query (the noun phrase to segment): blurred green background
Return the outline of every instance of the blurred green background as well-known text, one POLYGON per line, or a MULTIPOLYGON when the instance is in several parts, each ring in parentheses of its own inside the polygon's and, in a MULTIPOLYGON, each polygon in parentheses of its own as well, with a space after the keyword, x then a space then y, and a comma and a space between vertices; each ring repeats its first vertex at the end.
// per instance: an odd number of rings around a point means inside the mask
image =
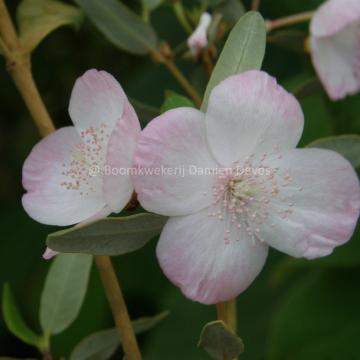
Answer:
MULTIPOLYGON (((360 329, 360 239, 359 230, 351 242, 335 251, 329 258, 308 262, 295 260, 272 250, 266 266, 260 276, 238 300, 238 331, 245 344, 245 352, 240 358, 246 360, 275 359, 309 360, 360 359, 358 344, 360 329)), ((36 223, 29 218, 21 207, 21 168, 24 160, 39 137, 27 111, 6 70, 5 62, 1 57, 0 62, 0 175, 0 225, 1 231, 0 254, 0 285, 10 282, 20 308, 28 324, 35 329, 39 329, 38 314, 40 294, 49 263, 41 259, 46 235, 56 229, 36 223)), ((165 91, 170 89, 185 94, 164 67, 155 64, 147 57, 133 56, 113 47, 87 19, 77 33, 69 28, 62 28, 53 33, 38 47, 33 56, 33 74, 49 111, 58 127, 70 124, 67 107, 74 80, 89 68, 103 69, 113 74, 121 83, 129 97, 159 108, 164 100, 165 91)), ((146 360, 183 360, 208 359, 207 355, 196 346, 203 324, 215 318, 215 308, 187 301, 160 271, 154 253, 156 242, 153 241, 140 251, 114 259, 132 318, 151 315, 166 309, 170 311, 169 317, 152 330, 140 336, 140 344, 146 360)), ((335 103, 331 102, 320 88, 301 99, 306 121, 302 145, 323 136, 360 132, 360 95, 335 103)), ((77 320, 67 331, 53 338, 53 354, 55 358, 66 357, 81 339, 94 331, 111 327, 113 323, 98 275, 94 267, 85 303, 77 320)), ((291 90, 304 80, 315 75, 309 57, 302 52, 300 47, 296 51, 269 43, 263 68, 291 90)), ((175 46, 186 39, 186 34, 177 22, 170 6, 161 6, 152 13, 152 23, 160 37, 175 46)), ((320 4, 321 0, 263 0, 260 13, 266 18, 275 18, 313 9, 320 4)), ((0 321, 0 356, 40 358, 33 348, 25 345, 8 332, 1 316, 0 321)), ((204 89, 206 76, 201 66, 188 60, 180 60, 178 64, 199 89, 204 89)), ((134 11, 140 11, 140 4, 135 1, 126 1, 134 11)), ((7 1, 13 15, 19 1, 7 1)), ((197 1, 187 1, 186 6, 190 8, 196 5, 197 1)), ((243 3, 248 8, 249 0, 243 3)))

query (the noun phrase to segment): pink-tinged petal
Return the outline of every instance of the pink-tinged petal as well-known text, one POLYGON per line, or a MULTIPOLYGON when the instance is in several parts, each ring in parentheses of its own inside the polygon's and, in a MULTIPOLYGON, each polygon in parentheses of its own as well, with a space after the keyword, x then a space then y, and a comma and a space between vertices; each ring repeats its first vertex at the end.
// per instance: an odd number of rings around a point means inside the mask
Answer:
POLYGON ((60 253, 58 252, 53 250, 47 247, 45 251, 42 256, 44 260, 49 260, 58 255, 60 253))
POLYGON ((193 300, 206 304, 214 304, 234 298, 246 289, 261 271, 266 260, 268 249, 267 245, 249 237, 244 229, 238 229, 227 217, 222 221, 208 216, 208 208, 192 215, 170 218, 163 230, 156 251, 161 268, 169 279, 182 290, 185 296, 193 300))
POLYGON ((190 50, 193 55, 197 55, 200 51, 208 45, 208 40, 207 31, 211 23, 211 19, 212 19, 211 15, 206 12, 201 15, 199 23, 196 29, 195 30, 188 39, 187 42, 188 46, 190 50))
POLYGON ((311 37, 311 46, 312 60, 315 68, 329 96, 333 100, 338 100, 344 98, 345 96, 354 94, 360 90, 360 22, 348 26, 341 31, 330 37, 311 37))
POLYGON ((212 190, 214 183, 214 176, 208 175, 200 175, 196 168, 207 168, 214 169, 218 166, 209 151, 206 138, 204 116, 200 111, 190 108, 179 108, 168 111, 156 118, 145 128, 140 136, 134 159, 134 167, 138 169, 138 174, 133 177, 133 183, 140 202, 144 208, 150 211, 169 216, 184 215, 193 213, 206 207, 213 201, 212 190))
POLYGON ((258 71, 250 71, 237 75, 231 76, 223 81, 212 90, 206 115, 207 134, 209 145, 218 161, 225 166, 229 166, 232 162, 241 160, 255 153, 269 153, 294 148, 300 139, 303 129, 303 114, 298 102, 294 97, 277 84, 275 79, 264 72, 258 71))
POLYGON ((314 149, 296 149, 285 152, 280 156, 268 159, 268 165, 274 169, 278 168, 273 181, 274 191, 277 195, 271 199, 268 209, 269 217, 261 226, 260 234, 267 243, 277 249, 295 257, 303 257, 311 259, 328 255, 332 252, 334 248, 347 242, 352 235, 359 215, 360 203, 360 190, 358 178, 350 163, 341 156, 333 151, 313 148, 314 149))
POLYGON ((71 94, 69 109, 69 113, 73 122, 75 127, 85 142, 87 142, 95 147, 100 146, 99 152, 104 156, 106 150, 106 146, 112 132, 117 122, 122 116, 125 102, 127 98, 122 88, 113 76, 104 71, 98 71, 93 69, 87 71, 84 75, 77 79, 71 94))
POLYGON ((360 21, 360 0, 328 0, 323 3, 315 13, 310 24, 310 30, 312 35, 318 37, 326 37, 331 36, 342 30, 347 26, 356 22, 360 21))
POLYGON ((89 170, 92 165, 88 163, 83 153, 83 144, 80 137, 74 127, 66 127, 58 130, 45 138, 35 145, 23 166, 23 185, 27 193, 23 195, 22 202, 25 210, 32 218, 41 223, 62 226, 74 224, 85 220, 97 213, 106 205, 102 192, 102 176, 89 176, 89 170))
POLYGON ((123 115, 116 124, 111 136, 107 149, 104 179, 104 194, 107 203, 114 212, 118 212, 122 210, 129 200, 133 191, 133 187, 130 175, 136 144, 141 131, 140 123, 134 110, 130 103, 126 100, 123 115))
POLYGON ((106 217, 112 213, 112 211, 108 205, 105 205, 102 209, 90 217, 79 223, 74 226, 75 227, 80 227, 89 223, 106 217))

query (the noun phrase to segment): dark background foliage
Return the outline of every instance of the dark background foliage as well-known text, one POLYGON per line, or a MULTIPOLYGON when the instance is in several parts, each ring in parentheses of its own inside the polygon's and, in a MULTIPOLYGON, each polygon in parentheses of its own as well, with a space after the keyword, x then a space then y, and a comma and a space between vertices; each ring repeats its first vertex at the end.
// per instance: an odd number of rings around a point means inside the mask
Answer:
MULTIPOLYGON (((266 266, 260 276, 238 300, 239 335, 243 338, 246 348, 241 358, 245 360, 282 359, 302 360, 359 359, 358 340, 360 332, 360 290, 359 286, 360 264, 360 239, 358 233, 348 244, 338 249, 328 258, 309 262, 292 260, 285 255, 272 251, 266 266)), ((49 263, 41 259, 46 235, 55 229, 33 222, 21 207, 22 188, 21 181, 22 164, 32 147, 39 139, 37 131, 6 70, 5 61, 0 58, 0 227, 1 231, 0 252, 0 284, 10 282, 25 319, 35 329, 39 328, 37 312, 41 290, 49 263)), ((152 106, 160 107, 164 99, 164 92, 169 89, 184 93, 164 67, 152 63, 149 58, 132 56, 115 48, 86 20, 78 33, 68 28, 61 28, 49 36, 33 54, 33 73, 45 102, 58 127, 71 124, 66 110, 74 80, 89 68, 106 69, 118 79, 129 96, 152 106)), ((114 259, 132 317, 151 315, 166 309, 170 310, 170 316, 150 332, 139 337, 145 360, 160 360, 206 359, 207 355, 196 346, 202 326, 215 317, 215 307, 203 306, 189 301, 180 294, 179 290, 169 283, 160 270, 154 254, 155 240, 140 251, 114 259)), ((360 132, 360 95, 332 104, 323 91, 319 88, 316 92, 301 99, 306 121, 302 145, 323 136, 360 132)), ((54 357, 67 356, 80 339, 94 331, 112 326, 112 320, 97 272, 93 269, 88 293, 79 317, 67 331, 53 338, 54 357)), ((280 83, 292 89, 314 74, 309 57, 304 53, 269 44, 263 68, 278 79, 280 83)), ((186 34, 177 23, 170 6, 162 6, 153 13, 152 22, 160 37, 174 46, 186 38, 186 34)), ((321 0, 264 0, 261 9, 264 18, 274 18, 314 9, 321 0)), ((0 317, 0 356, 25 357, 40 357, 34 349, 23 344, 8 332, 0 317)), ((199 86, 204 75, 200 66, 188 61, 180 61, 180 66, 191 80, 199 86)), ((19 1, 7 1, 13 14, 19 1)), ((140 7, 136 1, 126 2, 137 11, 140 7)), ((187 4, 191 9, 195 2, 190 0, 187 4)))

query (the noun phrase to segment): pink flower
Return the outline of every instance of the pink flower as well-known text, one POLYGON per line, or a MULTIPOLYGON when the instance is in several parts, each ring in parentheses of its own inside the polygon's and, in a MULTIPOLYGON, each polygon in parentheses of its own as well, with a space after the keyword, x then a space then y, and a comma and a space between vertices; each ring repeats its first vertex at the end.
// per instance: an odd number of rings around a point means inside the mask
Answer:
POLYGON ((348 95, 354 94, 360 90, 360 0, 328 0, 317 10, 312 20, 310 29, 311 33, 310 43, 311 47, 313 64, 328 94, 332 100, 338 100, 343 98, 348 95))
POLYGON ((119 212, 126 204, 130 198, 133 191, 133 187, 129 176, 116 176, 110 169, 126 168, 131 166, 136 143, 141 130, 138 119, 124 92, 116 80, 109 74, 103 71, 89 70, 76 81, 70 100, 69 110, 74 126, 70 126, 59 129, 45 138, 35 145, 23 166, 23 186, 27 192, 22 199, 23 207, 32 218, 41 223, 62 226, 74 224, 109 215, 112 212, 119 212), (104 171, 107 166, 108 172, 104 171))
POLYGON ((260 272, 266 260, 269 245, 292 256, 312 259, 330 254, 336 246, 343 244, 351 237, 357 220, 360 204, 359 181, 350 163, 334 151, 311 148, 295 149, 303 130, 303 113, 296 99, 277 84, 274 78, 261 71, 249 71, 227 78, 212 90, 206 114, 192 108, 179 108, 171 110, 154 119, 142 132, 135 152, 134 161, 139 170, 133 181, 141 204, 145 209, 170 217, 162 232, 157 248, 157 255, 164 273, 191 299, 207 304, 217 303, 233 298, 245 290, 260 272), (184 170, 175 177, 175 168, 184 170), (171 174, 167 169, 173 169, 171 174))
POLYGON ((199 23, 197 27, 188 39, 187 42, 189 48, 191 52, 194 56, 196 55, 204 48, 208 45, 207 31, 211 23, 212 18, 210 14, 206 12, 205 12, 201 15, 199 23))

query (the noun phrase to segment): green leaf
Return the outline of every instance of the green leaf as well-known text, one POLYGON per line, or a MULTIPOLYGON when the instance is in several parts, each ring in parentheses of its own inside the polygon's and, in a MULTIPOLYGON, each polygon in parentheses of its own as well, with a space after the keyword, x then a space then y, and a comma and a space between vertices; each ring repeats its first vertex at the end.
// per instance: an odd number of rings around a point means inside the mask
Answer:
POLYGON ((151 11, 158 7, 163 1, 164 0, 142 0, 142 4, 147 10, 151 11))
POLYGON ((76 318, 81 308, 86 293, 92 262, 92 256, 81 254, 59 254, 53 261, 48 272, 41 297, 40 308, 40 323, 45 334, 57 334, 68 328, 76 318))
POLYGON ((21 339, 24 343, 38 347, 41 347, 43 341, 42 337, 31 330, 24 321, 16 305, 10 286, 7 284, 5 284, 3 290, 2 304, 2 308, 4 320, 10 332, 14 334, 17 338, 21 339))
POLYGON ((54 0, 22 0, 17 10, 17 21, 19 28, 20 39, 21 45, 25 52, 32 52, 44 38, 52 32, 61 26, 70 25, 77 27, 80 25, 83 17, 82 12, 76 7, 54 0))
POLYGON ((147 24, 137 15, 130 10, 118 0, 74 0, 84 11, 90 19, 110 42, 117 47, 134 54, 144 55, 156 47, 157 43, 157 37, 152 27, 147 24))
POLYGON ((230 331, 222 321, 214 321, 205 325, 202 331, 199 342, 198 346, 203 348, 211 357, 212 359, 219 360, 231 360, 238 357, 244 350, 244 346, 242 340, 237 336, 230 331))
POLYGON ((360 302, 360 290, 358 286, 359 271, 347 270, 312 273, 299 281, 293 282, 293 286, 279 305, 269 332, 270 336, 269 349, 267 359, 272 360, 277 360, 342 359, 357 359, 359 355, 358 342, 359 344, 360 302))
POLYGON ((213 88, 223 80, 229 76, 253 69, 260 69, 264 58, 266 42, 266 30, 265 23, 262 17, 259 13, 251 11, 242 16, 230 33, 218 60, 206 89, 201 110, 206 111, 209 96, 213 88))
POLYGON ((171 109, 177 108, 180 107, 195 107, 195 105, 190 99, 185 96, 172 92, 165 100, 162 106, 161 107, 161 113, 163 113, 171 109))
POLYGON ((223 0, 215 4, 214 13, 215 14, 221 14, 221 15, 224 20, 228 25, 233 26, 245 12, 246 11, 244 6, 241 1, 237 0, 223 0))
POLYGON ((343 156, 352 164, 354 168, 358 168, 360 165, 360 135, 351 134, 349 135, 345 135, 333 136, 319 139, 314 141, 307 145, 307 147, 313 147, 318 148, 329 149, 335 151, 339 153, 343 156))
MULTIPOLYGON (((71 354, 70 360, 107 360, 113 355, 120 343, 118 332, 116 328, 113 328, 105 330, 99 331, 90 335, 82 340, 75 348, 71 354)), ((168 312, 165 311, 153 317, 145 317, 133 321, 133 325, 135 333, 138 334, 149 330, 155 326, 165 318, 168 316, 168 312)))
POLYGON ((92 222, 85 225, 63 230, 50 234, 47 239, 47 245, 52 249, 60 252, 71 253, 81 253, 97 255, 119 255, 131 252, 140 249, 150 240, 160 233, 168 218, 161 216, 147 213, 143 213, 125 217, 109 217, 92 222))

